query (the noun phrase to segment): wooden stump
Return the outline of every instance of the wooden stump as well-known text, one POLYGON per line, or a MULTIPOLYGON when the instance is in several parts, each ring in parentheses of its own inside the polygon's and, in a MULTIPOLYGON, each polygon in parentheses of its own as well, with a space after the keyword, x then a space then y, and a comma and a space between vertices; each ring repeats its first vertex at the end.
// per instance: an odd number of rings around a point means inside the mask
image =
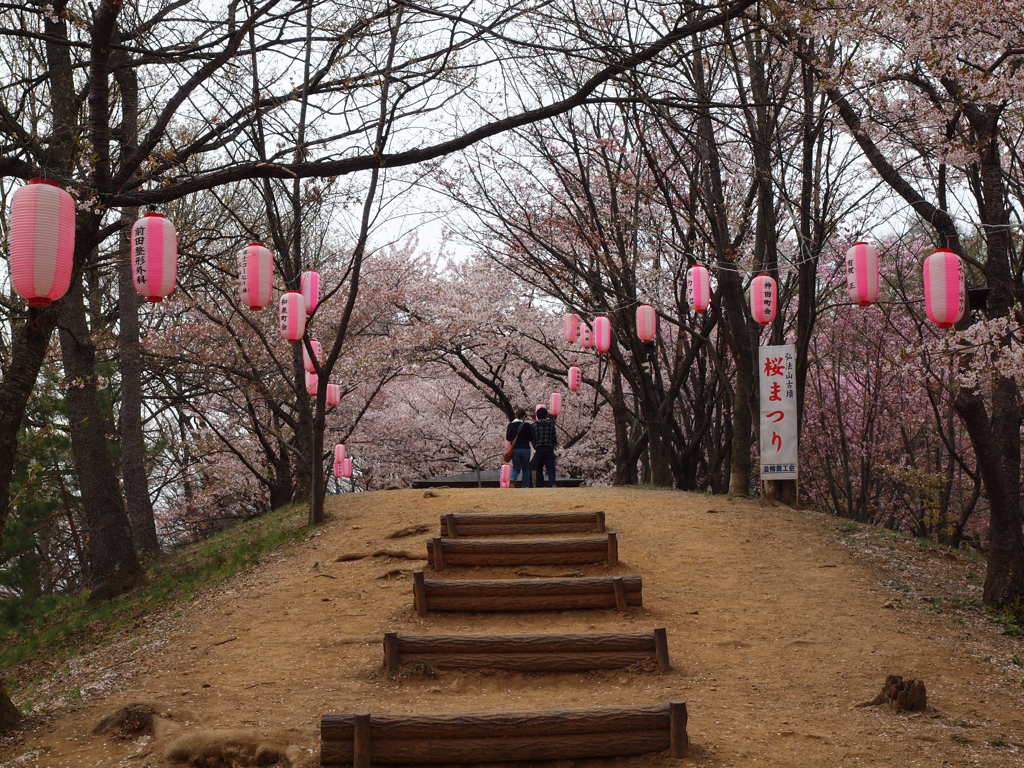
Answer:
POLYGON ((905 680, 901 675, 888 675, 881 691, 873 700, 857 705, 862 707, 886 704, 895 712, 914 711, 924 711, 928 710, 926 688, 924 680, 909 679, 905 680))

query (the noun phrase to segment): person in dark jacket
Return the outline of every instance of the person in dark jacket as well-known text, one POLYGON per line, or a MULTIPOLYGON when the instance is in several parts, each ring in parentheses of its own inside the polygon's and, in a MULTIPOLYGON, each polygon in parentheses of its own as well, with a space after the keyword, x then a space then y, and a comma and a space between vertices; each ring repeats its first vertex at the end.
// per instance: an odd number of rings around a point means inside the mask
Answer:
POLYGON ((526 422, 526 412, 523 408, 516 411, 516 418, 508 424, 506 431, 506 440, 512 443, 512 471, 511 480, 514 485, 519 472, 522 476, 520 487, 532 487, 532 482, 530 468, 530 446, 533 441, 533 430, 531 425, 526 422))
POLYGON ((537 409, 537 420, 533 426, 533 444, 535 452, 534 459, 537 469, 539 487, 548 485, 555 487, 556 468, 555 449, 557 445, 557 435, 554 421, 550 417, 546 408, 537 409), (544 478, 545 473, 547 477, 547 483, 544 478))

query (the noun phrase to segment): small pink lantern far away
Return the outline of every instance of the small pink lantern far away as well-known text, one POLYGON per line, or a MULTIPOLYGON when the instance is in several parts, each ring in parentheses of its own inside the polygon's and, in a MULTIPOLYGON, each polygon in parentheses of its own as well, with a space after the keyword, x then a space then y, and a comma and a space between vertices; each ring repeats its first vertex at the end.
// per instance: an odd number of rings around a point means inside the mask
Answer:
POLYGON ((172 223, 160 213, 148 212, 133 223, 130 242, 130 257, 133 285, 137 293, 151 302, 158 302, 171 293, 175 287, 177 268, 177 239, 175 229, 172 223))
POLYGON ((343 465, 342 461, 335 461, 333 464, 333 473, 335 478, 340 478, 342 475, 342 469, 343 465))
POLYGON ((336 383, 328 383, 326 391, 326 402, 329 407, 335 407, 340 403, 341 397, 341 385, 336 383))
POLYGON ((939 249, 925 259, 923 269, 923 281, 926 313, 929 320, 941 328, 947 329, 955 325, 963 317, 965 310, 965 282, 963 266, 959 256, 948 249, 939 249))
POLYGON ((560 393, 555 392, 550 395, 548 407, 549 413, 553 416, 557 416, 560 414, 562 397, 560 393))
POLYGON ((578 315, 574 313, 570 313, 563 316, 563 337, 566 343, 573 344, 577 339, 579 331, 580 319, 578 315))
POLYGON ((581 380, 581 368, 573 366, 568 369, 567 383, 569 390, 574 392, 577 391, 581 380))
POLYGON ((579 331, 579 336, 580 344, 583 349, 588 349, 592 348, 593 344, 590 328, 586 323, 581 323, 579 331))
POLYGON ((696 265, 689 268, 687 272, 687 300, 692 311, 703 314, 710 306, 710 276, 707 268, 702 265, 696 265))
POLYGON ((312 314, 318 305, 320 294, 320 277, 317 271, 303 271, 300 277, 300 290, 305 302, 305 312, 307 316, 312 314))
POLYGON ((279 306, 279 325, 281 338, 293 343, 297 342, 302 339, 305 329, 305 309, 302 294, 297 291, 288 291, 281 296, 279 306))
POLYGON ((351 479, 353 474, 353 461, 351 457, 347 457, 340 462, 341 466, 341 477, 351 479))
POLYGON ((272 301, 273 255, 262 243, 254 242, 249 244, 238 253, 239 275, 239 293, 241 302, 252 310, 261 310, 272 301))
POLYGON ((312 397, 317 395, 318 387, 318 376, 316 373, 312 373, 308 372, 304 372, 305 380, 305 387, 308 395, 312 397))
POLYGON ((655 309, 650 305, 644 304, 637 307, 636 314, 636 326, 637 334, 641 341, 646 342, 652 342, 656 337, 657 320, 655 309))
POLYGON ((69 288, 73 269, 75 234, 75 201, 69 193, 54 182, 42 179, 33 179, 13 193, 10 212, 9 243, 9 268, 14 289, 32 307, 45 307, 65 295, 69 288))
POLYGON ((879 257, 875 248, 866 242, 857 242, 848 249, 845 262, 846 270, 847 290, 850 300, 862 307, 870 305, 878 299, 880 286, 879 257))
POLYGON ((319 342, 316 338, 310 338, 309 343, 313 350, 313 356, 311 357, 305 343, 302 344, 303 365, 305 370, 313 374, 316 370, 313 363, 313 358, 319 363, 322 359, 322 348, 319 342))
POLYGON ((511 488, 511 478, 512 468, 510 464, 502 464, 500 471, 500 488, 511 488))
POLYGON ((335 464, 343 460, 347 457, 346 448, 344 444, 339 443, 334 446, 334 458, 335 464))
POLYGON ((612 341, 610 321, 608 317, 602 315, 595 318, 593 324, 593 334, 594 346, 599 353, 604 354, 610 350, 612 341))
POLYGON ((764 274, 759 274, 751 281, 749 298, 752 317, 759 324, 764 326, 773 322, 777 314, 777 283, 771 276, 764 274))

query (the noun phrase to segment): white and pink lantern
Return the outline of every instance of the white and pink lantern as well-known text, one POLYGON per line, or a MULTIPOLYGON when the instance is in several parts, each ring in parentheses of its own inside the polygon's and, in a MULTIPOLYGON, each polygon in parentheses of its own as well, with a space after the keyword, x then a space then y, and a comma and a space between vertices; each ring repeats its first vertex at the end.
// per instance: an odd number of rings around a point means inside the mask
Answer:
POLYGON ((351 479, 353 474, 353 461, 351 457, 347 457, 340 462, 341 466, 341 477, 351 479))
POLYGON ((326 400, 328 407, 335 407, 340 403, 341 397, 341 385, 334 383, 328 383, 326 393, 326 400))
POLYGON ((347 457, 346 448, 344 444, 339 443, 334 446, 334 462, 338 463, 343 460, 347 457))
POLYGON ((644 342, 653 342, 656 337, 657 321, 656 311, 652 305, 644 304, 637 307, 636 314, 636 328, 639 339, 644 342))
POLYGON ((777 314, 777 283, 771 276, 764 274, 759 274, 751 281, 749 298, 752 317, 759 324, 764 326, 773 322, 777 314))
POLYGON ((574 313, 570 313, 563 316, 563 337, 565 342, 571 344, 575 342, 579 334, 580 317, 574 313))
POLYGON ((315 373, 316 369, 313 362, 314 358, 318 364, 323 359, 322 354, 322 348, 319 342, 316 338, 309 339, 309 345, 313 350, 313 356, 310 355, 305 343, 302 344, 303 365, 305 370, 311 373, 315 373))
POLYGON ((555 392, 550 395, 548 406, 549 413, 553 416, 557 416, 561 413, 562 396, 559 392, 555 392))
POLYGON ((710 277, 708 269, 702 265, 696 265, 689 268, 687 272, 687 300, 692 311, 699 313, 705 312, 710 307, 710 277))
POLYGON ((511 480, 512 466, 509 464, 502 464, 500 471, 500 488, 511 488, 511 480))
POLYGON ((260 310, 269 305, 272 299, 273 257, 270 251, 262 243, 254 242, 249 244, 238 254, 239 272, 239 293, 241 302, 252 310, 260 310))
POLYGON ((948 329, 955 325, 964 316, 966 295, 964 272, 962 262, 958 255, 948 249, 939 249, 925 259, 923 270, 923 281, 926 313, 929 320, 941 328, 948 329))
POLYGON ((297 291, 288 291, 281 296, 279 306, 279 326, 281 338, 293 343, 301 340, 305 330, 305 313, 304 300, 301 293, 297 291))
POLYGON ((580 344, 583 349, 589 349, 593 347, 593 342, 590 327, 584 323, 580 325, 579 338, 580 344))
POLYGON ((162 213, 148 212, 133 223, 130 244, 130 256, 133 286, 137 293, 151 302, 159 302, 173 291, 176 282, 177 266, 177 236, 173 225, 162 213))
POLYGON ((862 307, 867 306, 878 300, 880 286, 879 257, 875 248, 866 242, 857 242, 848 249, 846 256, 846 270, 847 290, 850 300, 862 307))
POLYGON ((567 382, 569 390, 574 392, 578 390, 581 380, 581 368, 573 366, 568 369, 567 382))
POLYGON ((312 397, 316 396, 318 389, 318 377, 317 373, 304 372, 305 380, 305 387, 308 395, 312 397))
POLYGON ((595 318, 593 325, 593 339, 595 347, 598 353, 605 354, 610 350, 612 341, 611 326, 609 318, 603 315, 595 318))
POLYGON ((65 295, 70 286, 74 257, 75 233, 75 201, 69 193, 54 182, 42 179, 33 179, 13 193, 11 204, 9 234, 9 266, 13 287, 30 307, 45 307, 65 295))
POLYGON ((312 314, 318 305, 320 294, 320 277, 317 271, 303 271, 300 277, 300 291, 305 302, 305 312, 307 316, 312 314))

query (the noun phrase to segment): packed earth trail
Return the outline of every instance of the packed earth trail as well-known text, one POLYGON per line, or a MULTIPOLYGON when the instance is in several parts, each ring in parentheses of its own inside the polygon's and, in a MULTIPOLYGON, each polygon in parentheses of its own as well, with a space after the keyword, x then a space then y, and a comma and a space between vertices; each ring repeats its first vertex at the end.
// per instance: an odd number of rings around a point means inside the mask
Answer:
POLYGON ((619 564, 459 569, 458 578, 642 574, 644 582, 643 608, 515 614, 416 614, 412 605, 412 572, 427 565, 395 554, 426 558, 426 541, 437 534, 439 516, 455 512, 507 512, 514 490, 389 491, 330 498, 328 523, 247 573, 139 629, 139 634, 77 662, 67 677, 84 696, 32 721, 16 739, 0 744, 0 766, 61 768, 168 767, 177 743, 224 739, 227 731, 257 734, 295 766, 316 764, 319 717, 328 712, 420 713, 564 709, 686 700, 689 707, 690 754, 682 763, 664 754, 570 762, 583 766, 1019 766, 1024 758, 1024 670, 1013 678, 993 655, 1024 656, 1019 639, 1000 637, 990 624, 937 613, 926 603, 900 600, 869 558, 838 542, 836 520, 808 512, 709 495, 639 489, 525 489, 531 513, 603 509, 609 529, 619 531, 619 564), (647 631, 666 627, 673 671, 627 670, 579 673, 441 672, 390 677, 383 671, 383 633, 449 634, 647 631), (882 707, 856 707, 873 698, 889 673, 926 680, 931 711, 899 716, 882 707), (158 714, 153 738, 121 739, 92 734, 97 722, 120 707, 137 702, 152 704, 158 714), (386 538, 401 528, 422 531, 399 539, 386 538))

